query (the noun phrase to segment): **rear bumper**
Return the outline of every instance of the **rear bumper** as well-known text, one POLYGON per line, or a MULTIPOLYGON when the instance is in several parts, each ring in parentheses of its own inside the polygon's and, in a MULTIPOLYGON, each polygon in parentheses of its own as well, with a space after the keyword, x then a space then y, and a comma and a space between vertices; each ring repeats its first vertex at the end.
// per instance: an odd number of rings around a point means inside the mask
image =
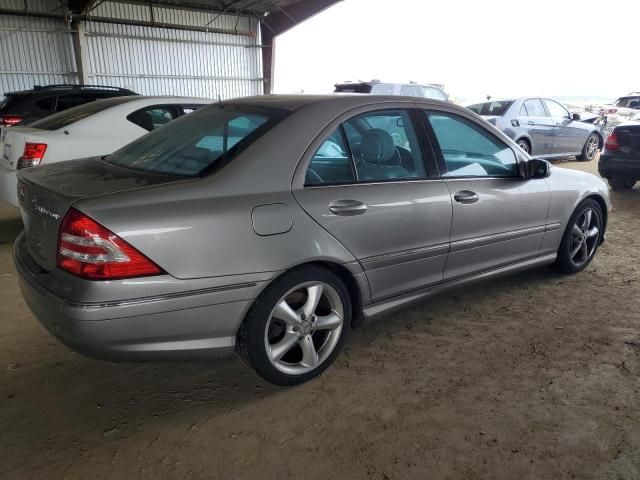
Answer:
POLYGON ((17 207, 19 206, 17 195, 17 179, 15 170, 11 170, 0 164, 0 199, 1 199, 17 207))
POLYGON ((228 355, 234 352, 236 332, 245 314, 252 302, 252 297, 238 301, 238 290, 244 288, 250 297, 258 285, 229 286, 216 297, 220 303, 203 305, 202 298, 196 298, 200 293, 187 292, 167 296, 163 298, 138 299, 100 304, 96 302, 80 303, 70 301, 49 290, 37 277, 47 274, 40 271, 27 252, 21 235, 17 239, 14 251, 14 261, 19 274, 20 288, 27 304, 40 323, 53 335, 72 349, 91 357, 116 361, 153 361, 210 359, 228 355), (185 307, 185 299, 189 300, 189 296, 193 297, 194 308, 185 307), (235 301, 224 302, 225 291, 227 296, 235 301))
POLYGON ((626 158, 609 155, 601 155, 599 160, 598 167, 599 174, 605 178, 609 178, 616 177, 632 179, 640 179, 640 158, 626 158))

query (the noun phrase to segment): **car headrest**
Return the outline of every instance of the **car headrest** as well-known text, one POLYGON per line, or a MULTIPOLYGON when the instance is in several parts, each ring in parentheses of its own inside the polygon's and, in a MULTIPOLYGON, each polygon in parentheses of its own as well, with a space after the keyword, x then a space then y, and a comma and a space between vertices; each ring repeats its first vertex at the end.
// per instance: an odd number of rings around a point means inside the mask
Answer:
POLYGON ((381 129, 371 129, 364 134, 361 140, 360 150, 364 161, 368 163, 386 164, 391 163, 397 163, 397 152, 391 135, 387 132, 381 129))
POLYGON ((131 113, 128 118, 133 122, 145 129, 149 131, 154 130, 154 126, 152 117, 149 113, 141 110, 131 113))

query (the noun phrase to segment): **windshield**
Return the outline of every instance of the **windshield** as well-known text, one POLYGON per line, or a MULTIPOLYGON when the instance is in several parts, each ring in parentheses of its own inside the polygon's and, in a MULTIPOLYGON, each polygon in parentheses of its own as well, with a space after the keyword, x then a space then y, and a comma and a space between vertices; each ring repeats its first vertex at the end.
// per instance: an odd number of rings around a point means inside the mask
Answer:
POLYGON ((206 170, 216 169, 227 163, 235 156, 256 140, 286 115, 287 111, 278 109, 237 105, 211 105, 172 122, 170 127, 158 129, 129 144, 105 158, 108 162, 128 168, 154 173, 187 176, 198 176, 206 170))
POLYGON ((494 101, 476 104, 466 107, 474 112, 480 115, 491 116, 501 116, 505 114, 508 109, 513 103, 513 101, 510 100, 506 101, 494 101))
POLYGON ((108 99, 98 100, 67 109, 61 112, 48 116, 43 119, 34 122, 29 125, 30 128, 34 128, 51 131, 60 129, 78 121, 100 112, 117 105, 118 105, 141 98, 137 96, 122 96, 108 99))
POLYGON ((640 109, 640 96, 635 96, 633 97, 623 97, 616 100, 615 105, 616 107, 625 108, 640 109))

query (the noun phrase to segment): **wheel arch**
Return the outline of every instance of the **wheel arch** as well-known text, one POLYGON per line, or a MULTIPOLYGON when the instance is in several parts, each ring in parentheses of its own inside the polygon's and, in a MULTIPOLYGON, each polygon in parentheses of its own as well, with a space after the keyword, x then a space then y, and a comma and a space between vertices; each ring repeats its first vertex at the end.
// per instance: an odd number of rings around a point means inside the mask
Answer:
POLYGON ((606 202, 604 198, 600 195, 596 193, 594 193, 587 196, 580 201, 578 205, 584 201, 590 199, 596 201, 599 205, 601 209, 603 216, 603 234, 601 238, 601 244, 604 240, 604 235, 605 235, 608 223, 608 207, 606 202))
POLYGON ((516 144, 521 141, 525 141, 528 144, 529 148, 529 152, 528 152, 531 156, 532 152, 532 142, 530 138, 526 135, 522 135, 518 137, 517 138, 515 141, 516 144))
MULTIPOLYGON (((368 292, 362 292, 363 286, 359 285, 352 271, 343 264, 332 260, 322 259, 320 260, 314 260, 298 264, 282 271, 267 282, 252 303, 253 303, 276 281, 280 278, 302 268, 310 266, 317 266, 323 268, 332 272, 345 284, 351 300, 352 312, 351 326, 355 328, 363 323, 363 319, 362 310, 364 299, 368 298, 368 292)), ((249 307, 244 315, 243 320, 248 315, 249 307)))

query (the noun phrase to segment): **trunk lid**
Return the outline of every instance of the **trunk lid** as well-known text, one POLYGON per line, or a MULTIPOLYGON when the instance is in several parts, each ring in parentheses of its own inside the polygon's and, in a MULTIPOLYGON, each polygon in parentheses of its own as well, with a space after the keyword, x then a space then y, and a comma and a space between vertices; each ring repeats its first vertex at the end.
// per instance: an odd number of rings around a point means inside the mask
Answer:
POLYGON ((616 133, 618 140, 619 147, 619 152, 624 155, 634 158, 640 161, 640 121, 630 121, 632 122, 627 122, 616 127, 614 131, 616 133))
POLYGON ((28 249, 35 262, 46 271, 50 271, 56 267, 59 229, 65 214, 74 203, 81 199, 125 191, 147 188, 159 185, 184 181, 185 177, 153 174, 135 171, 114 165, 97 158, 91 158, 56 163, 39 167, 25 169, 18 172, 18 196, 28 249))

